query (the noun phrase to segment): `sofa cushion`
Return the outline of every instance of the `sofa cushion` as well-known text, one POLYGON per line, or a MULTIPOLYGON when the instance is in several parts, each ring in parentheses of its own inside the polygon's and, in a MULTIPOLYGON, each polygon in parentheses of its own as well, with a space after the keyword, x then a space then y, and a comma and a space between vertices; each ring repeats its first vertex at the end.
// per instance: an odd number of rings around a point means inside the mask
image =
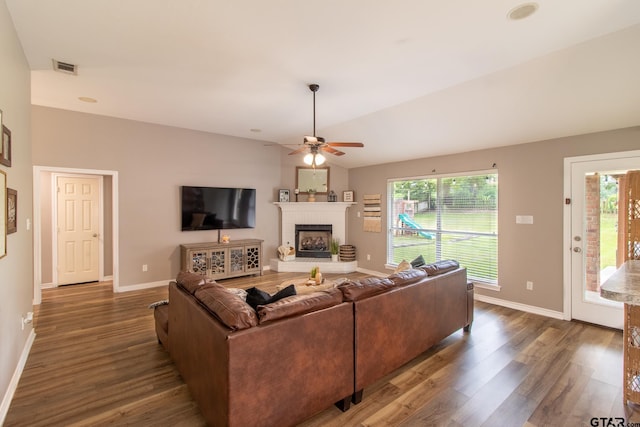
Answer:
POLYGON ((436 276, 459 268, 459 263, 454 260, 442 260, 434 263, 425 265, 421 267, 427 274, 429 276, 436 276))
POLYGON ((426 263, 422 255, 420 255, 410 262, 412 268, 417 268, 425 265, 426 263))
POLYGON ((403 286, 420 281, 427 276, 426 270, 420 269, 410 269, 406 270, 392 274, 387 278, 392 281, 395 286, 403 286))
POLYGON ((395 286, 393 282, 387 278, 369 277, 367 278, 355 281, 348 281, 338 286, 338 288, 342 293, 345 301, 355 301, 379 294, 387 291, 395 286))
POLYGON ((258 324, 258 319, 255 310, 239 297, 231 293, 223 286, 216 283, 210 283, 200 286, 195 292, 194 297, 226 326, 233 330, 247 329, 258 324))
POLYGON ((312 312, 340 304, 342 301, 342 293, 336 289, 325 290, 303 295, 296 295, 284 298, 274 302, 264 305, 260 305, 257 310, 260 323, 312 312))
POLYGON ((191 294, 193 294, 203 285, 209 283, 215 283, 215 281, 202 275, 186 271, 180 271, 177 276, 176 280, 177 284, 191 294))
POLYGON ((296 295, 295 285, 292 284, 282 289, 272 296, 268 293, 255 287, 247 289, 247 293, 246 302, 252 307, 256 310, 259 305, 264 305, 275 302, 283 298, 296 295))

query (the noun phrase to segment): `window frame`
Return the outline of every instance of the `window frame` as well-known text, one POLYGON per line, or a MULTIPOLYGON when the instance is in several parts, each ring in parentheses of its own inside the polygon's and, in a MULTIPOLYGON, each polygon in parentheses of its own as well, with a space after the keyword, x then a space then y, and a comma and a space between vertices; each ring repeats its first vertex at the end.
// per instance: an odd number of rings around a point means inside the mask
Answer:
MULTIPOLYGON (((470 276, 469 280, 479 287, 494 290, 500 290, 498 270, 499 258, 498 252, 499 242, 499 232, 498 228, 499 214, 499 174, 497 169, 491 169, 487 170, 467 171, 453 173, 427 175, 421 176, 390 178, 387 181, 387 231, 386 268, 393 269, 397 267, 397 262, 394 262, 394 233, 400 229, 394 223, 396 214, 395 209, 396 209, 394 197, 394 184, 398 182, 429 180, 436 180, 436 206, 435 211, 437 216, 435 229, 420 229, 420 231, 436 233, 439 239, 442 234, 467 234, 481 236, 495 237, 495 259, 493 267, 495 268, 495 280, 487 278, 474 277, 470 276), (441 213, 442 201, 445 197, 441 194, 443 191, 442 180, 449 179, 454 179, 458 177, 474 177, 482 175, 495 175, 495 183, 496 187, 495 194, 495 232, 484 233, 482 232, 461 232, 454 230, 442 229, 441 213)), ((442 253, 436 252, 436 260, 441 259, 442 253)), ((439 242, 436 246, 440 248, 443 242, 439 242)))

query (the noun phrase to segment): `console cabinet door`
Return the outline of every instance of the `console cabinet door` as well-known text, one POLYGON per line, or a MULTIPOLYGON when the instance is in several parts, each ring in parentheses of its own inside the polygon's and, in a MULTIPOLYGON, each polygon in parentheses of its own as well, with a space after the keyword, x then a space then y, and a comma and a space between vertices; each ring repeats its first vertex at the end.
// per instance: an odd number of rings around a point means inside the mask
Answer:
POLYGON ((187 252, 187 270, 191 271, 191 272, 205 276, 209 274, 208 267, 210 255, 208 250, 192 250, 187 252))
POLYGON ((245 270, 246 273, 257 273, 262 274, 262 263, 261 244, 254 245, 249 245, 245 246, 246 261, 245 264, 246 269, 245 270))
POLYGON ((223 278, 228 276, 228 272, 227 261, 229 258, 229 248, 221 248, 219 249, 213 249, 209 251, 209 270, 207 275, 211 278, 215 279, 218 278, 223 278))

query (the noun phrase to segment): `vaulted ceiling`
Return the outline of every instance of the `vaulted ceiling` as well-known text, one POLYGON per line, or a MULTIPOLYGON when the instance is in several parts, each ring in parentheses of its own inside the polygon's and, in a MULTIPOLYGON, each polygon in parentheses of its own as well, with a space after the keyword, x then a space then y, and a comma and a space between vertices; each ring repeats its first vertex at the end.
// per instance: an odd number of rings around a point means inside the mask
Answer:
POLYGON ((328 140, 363 141, 365 148, 346 148, 347 155, 330 160, 346 168, 494 147, 631 126, 640 125, 640 2, 636 0, 538 0, 536 12, 523 20, 508 19, 508 13, 522 2, 515 0, 404 0, 394 1, 346 0, 54 0, 5 0, 32 71, 32 104, 255 139, 294 148, 312 131, 312 95, 306 85, 317 82, 317 133, 328 140), (77 65, 77 76, 53 70, 52 59, 77 65), (92 98, 98 102, 82 102, 81 97, 92 98))

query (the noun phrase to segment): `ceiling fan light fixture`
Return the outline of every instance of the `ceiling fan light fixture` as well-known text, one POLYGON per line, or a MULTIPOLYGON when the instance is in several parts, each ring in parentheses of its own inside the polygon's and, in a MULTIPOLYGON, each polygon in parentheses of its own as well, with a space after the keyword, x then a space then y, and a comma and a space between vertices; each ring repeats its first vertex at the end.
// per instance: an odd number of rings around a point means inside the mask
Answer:
POLYGON ((303 159, 304 163, 308 165, 313 167, 321 165, 325 163, 326 159, 322 154, 318 153, 311 152, 311 153, 306 154, 303 159))
POLYGON ((303 159, 303 162, 308 165, 313 165, 314 155, 315 154, 309 153, 305 155, 303 159))

